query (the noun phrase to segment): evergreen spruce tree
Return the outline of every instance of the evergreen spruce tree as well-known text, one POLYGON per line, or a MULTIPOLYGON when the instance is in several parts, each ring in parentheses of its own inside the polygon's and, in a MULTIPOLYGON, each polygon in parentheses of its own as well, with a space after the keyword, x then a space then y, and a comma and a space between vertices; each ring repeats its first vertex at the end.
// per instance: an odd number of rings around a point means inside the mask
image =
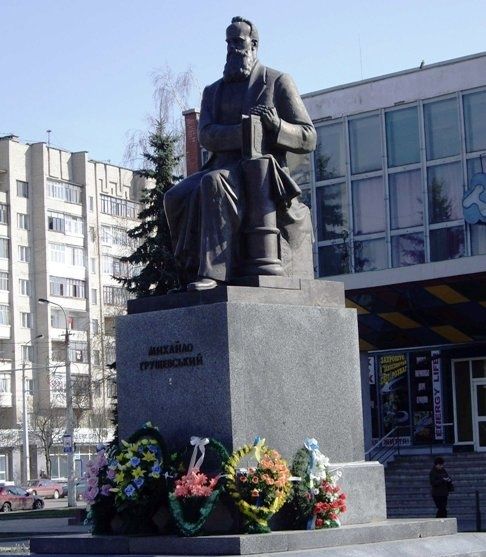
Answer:
POLYGON ((143 207, 138 216, 141 222, 136 226, 128 231, 128 236, 140 242, 138 246, 133 253, 120 259, 135 266, 142 266, 140 272, 131 277, 117 278, 129 292, 134 293, 138 297, 166 294, 169 290, 178 286, 178 278, 176 265, 172 249, 168 225, 164 212, 163 203, 164 196, 168 189, 183 177, 174 175, 181 158, 177 153, 178 137, 166 131, 160 122, 148 136, 146 147, 142 154, 144 161, 144 168, 138 171, 139 175, 154 181, 156 185, 145 188, 141 200, 143 207))

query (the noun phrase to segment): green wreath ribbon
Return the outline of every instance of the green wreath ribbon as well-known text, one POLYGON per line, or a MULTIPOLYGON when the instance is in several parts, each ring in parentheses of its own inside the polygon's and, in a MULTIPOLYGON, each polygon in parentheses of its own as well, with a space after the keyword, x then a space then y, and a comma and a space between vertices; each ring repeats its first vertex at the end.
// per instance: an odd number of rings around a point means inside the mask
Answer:
POLYGON ((264 440, 260 440, 256 445, 244 445, 233 453, 228 460, 225 468, 226 474, 226 487, 229 494, 233 499, 239 510, 250 521, 247 527, 249 533, 267 533, 271 531, 268 525, 268 520, 279 511, 286 501, 291 491, 291 483, 287 481, 282 490, 282 494, 276 496, 270 505, 266 506, 259 506, 249 503, 243 498, 238 489, 236 475, 238 465, 241 459, 252 454, 256 455, 258 460, 262 456, 268 453, 272 450, 266 446, 264 440))
MULTIPOLYGON (((187 505, 184 505, 184 499, 178 497, 171 491, 168 497, 169 509, 178 531, 182 535, 187 537, 196 535, 200 532, 219 499, 220 494, 225 489, 220 477, 218 484, 209 497, 197 497, 189 498, 191 503, 197 505, 200 499, 200 505, 198 511, 198 518, 194 521, 187 520, 185 516, 185 509, 187 512, 187 505)), ((206 447, 213 450, 219 455, 221 469, 223 470, 226 462, 229 458, 229 454, 225 447, 217 440, 209 438, 209 442, 206 447)))

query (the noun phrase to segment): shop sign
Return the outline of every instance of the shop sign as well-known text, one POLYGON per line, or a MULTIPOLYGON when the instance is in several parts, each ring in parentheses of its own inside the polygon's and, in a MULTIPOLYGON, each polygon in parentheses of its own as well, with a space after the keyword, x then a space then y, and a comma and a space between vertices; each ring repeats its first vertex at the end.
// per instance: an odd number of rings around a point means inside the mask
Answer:
POLYGON ((440 351, 431 351, 432 385, 433 383, 433 402, 434 424, 435 440, 444 440, 443 427, 442 400, 441 377, 441 368, 440 351))

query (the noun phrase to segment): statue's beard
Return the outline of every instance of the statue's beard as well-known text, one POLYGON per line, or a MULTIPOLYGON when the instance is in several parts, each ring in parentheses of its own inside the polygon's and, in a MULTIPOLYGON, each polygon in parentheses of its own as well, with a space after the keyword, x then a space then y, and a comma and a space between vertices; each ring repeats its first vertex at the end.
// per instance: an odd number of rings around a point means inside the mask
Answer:
POLYGON ((246 80, 249 76, 252 70, 256 60, 256 56, 251 48, 246 50, 239 50, 227 54, 226 62, 223 73, 223 79, 227 82, 237 82, 246 80))

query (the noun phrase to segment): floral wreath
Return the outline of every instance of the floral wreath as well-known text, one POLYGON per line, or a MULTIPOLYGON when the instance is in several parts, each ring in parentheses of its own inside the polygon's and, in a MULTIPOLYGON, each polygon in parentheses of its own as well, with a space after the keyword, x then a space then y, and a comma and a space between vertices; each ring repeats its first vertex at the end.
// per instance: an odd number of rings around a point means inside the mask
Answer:
POLYGON ((340 526, 338 515, 346 511, 345 495, 336 484, 341 475, 340 471, 329 469, 329 459, 320 452, 318 442, 312 438, 307 438, 304 443, 304 447, 297 452, 293 460, 292 469, 293 474, 302 480, 294 485, 292 503, 296 518, 297 526, 304 527, 308 529, 319 529, 340 526))
POLYGON ((204 460, 206 448, 214 451, 219 457, 222 471, 229 457, 228 450, 218 441, 211 438, 202 438, 193 436, 189 443, 194 447, 187 473, 175 481, 175 489, 168 494, 169 508, 179 533, 184 536, 194 536, 200 532, 214 508, 224 487, 220 474, 214 478, 210 479, 200 470, 204 460), (195 512, 196 520, 187 519, 188 506, 195 512), (197 458, 199 451, 201 455, 197 458))
POLYGON ((291 491, 290 473, 286 463, 277 451, 269 448, 265 445, 265 440, 257 437, 253 446, 248 444, 235 451, 230 457, 225 468, 227 481, 227 491, 234 500, 239 510, 247 519, 247 533, 264 533, 271 532, 267 522, 285 503, 291 491), (243 458, 253 455, 257 461, 256 468, 239 469, 238 465, 243 458), (254 504, 247 501, 249 492, 254 504))
POLYGON ((127 441, 121 440, 122 447, 108 468, 114 486, 111 490, 115 495, 115 505, 118 511, 122 511, 143 504, 148 512, 155 511, 160 504, 162 496, 166 489, 163 467, 167 459, 167 452, 165 442, 157 428, 153 427, 149 421, 144 426, 131 435, 127 441))

